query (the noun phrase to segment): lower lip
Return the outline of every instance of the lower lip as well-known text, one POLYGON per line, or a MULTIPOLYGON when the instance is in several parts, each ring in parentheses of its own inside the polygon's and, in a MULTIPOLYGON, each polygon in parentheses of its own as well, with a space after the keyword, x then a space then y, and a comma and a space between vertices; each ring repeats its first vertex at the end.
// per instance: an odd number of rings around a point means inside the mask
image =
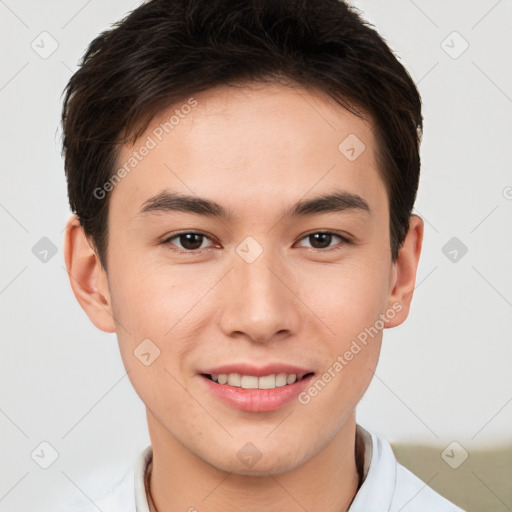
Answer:
POLYGON ((202 375, 200 376, 205 382, 209 390, 215 395, 229 405, 237 409, 250 412, 268 412, 276 410, 282 407, 293 400, 309 385, 310 381, 314 374, 312 374, 295 383, 271 389, 246 389, 232 386, 225 384, 219 384, 202 375))

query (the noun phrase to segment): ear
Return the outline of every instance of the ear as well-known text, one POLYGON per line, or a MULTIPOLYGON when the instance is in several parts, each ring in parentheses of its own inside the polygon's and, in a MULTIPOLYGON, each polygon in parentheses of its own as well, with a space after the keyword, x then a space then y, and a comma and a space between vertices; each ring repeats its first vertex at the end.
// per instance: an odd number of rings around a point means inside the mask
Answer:
POLYGON ((116 326, 113 316, 107 274, 103 268, 96 252, 91 245, 76 215, 74 215, 66 223, 64 251, 65 262, 73 293, 93 324, 101 330, 107 332, 115 332, 116 326))
POLYGON ((388 298, 388 308, 396 313, 393 318, 387 318, 385 324, 386 329, 402 324, 408 316, 415 286, 416 278, 416 273, 419 261, 422 246, 424 227, 423 220, 417 215, 411 215, 409 221, 409 227, 407 235, 399 251, 397 260, 393 265, 393 288, 388 298))

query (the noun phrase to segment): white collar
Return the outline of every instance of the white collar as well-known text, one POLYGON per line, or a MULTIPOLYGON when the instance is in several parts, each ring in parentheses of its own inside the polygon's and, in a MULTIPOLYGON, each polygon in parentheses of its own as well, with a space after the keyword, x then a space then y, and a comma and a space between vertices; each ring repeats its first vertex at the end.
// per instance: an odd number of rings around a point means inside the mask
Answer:
POLYGON ((397 472, 397 462, 389 442, 357 425, 357 431, 364 440, 365 448, 364 452, 365 478, 356 495, 348 511, 350 512, 386 511, 390 510, 396 486, 397 472))

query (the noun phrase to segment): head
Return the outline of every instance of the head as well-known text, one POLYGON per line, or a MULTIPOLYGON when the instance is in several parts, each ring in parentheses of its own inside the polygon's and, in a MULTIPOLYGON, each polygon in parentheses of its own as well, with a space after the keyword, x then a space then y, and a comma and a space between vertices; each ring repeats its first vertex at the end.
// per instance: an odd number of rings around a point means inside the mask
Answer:
POLYGON ((342 430, 369 383, 378 360, 383 329, 403 323, 408 313, 422 241, 422 221, 412 213, 419 177, 419 146, 422 124, 420 96, 412 80, 379 35, 351 8, 339 1, 200 1, 152 0, 93 41, 67 87, 63 111, 63 150, 72 216, 66 230, 66 262, 75 294, 97 328, 117 333, 121 354, 133 385, 147 407, 150 432, 162 439, 168 436, 214 466, 237 473, 281 472, 294 468, 315 455, 342 430), (234 408, 207 392, 209 370, 228 364, 286 363, 312 373, 300 397, 276 409, 256 412, 234 408), (236 453, 250 441, 264 454, 255 468, 244 467, 236 453), (293 410, 293 420, 282 421, 293 410))

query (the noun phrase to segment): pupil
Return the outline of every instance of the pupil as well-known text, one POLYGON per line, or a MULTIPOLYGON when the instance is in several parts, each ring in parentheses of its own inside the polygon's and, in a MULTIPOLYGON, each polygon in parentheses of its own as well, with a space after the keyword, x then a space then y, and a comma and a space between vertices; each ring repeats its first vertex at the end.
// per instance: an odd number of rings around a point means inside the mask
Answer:
POLYGON ((310 244, 315 248, 324 248, 329 246, 332 238, 332 235, 331 235, 327 233, 317 233, 313 235, 312 236, 314 243, 310 244))
POLYGON ((184 248, 192 250, 200 248, 202 241, 202 235, 191 233, 180 235, 180 242, 184 248))

